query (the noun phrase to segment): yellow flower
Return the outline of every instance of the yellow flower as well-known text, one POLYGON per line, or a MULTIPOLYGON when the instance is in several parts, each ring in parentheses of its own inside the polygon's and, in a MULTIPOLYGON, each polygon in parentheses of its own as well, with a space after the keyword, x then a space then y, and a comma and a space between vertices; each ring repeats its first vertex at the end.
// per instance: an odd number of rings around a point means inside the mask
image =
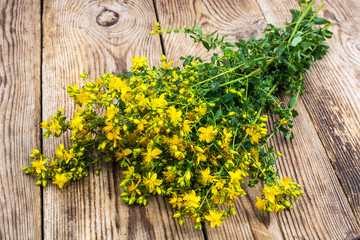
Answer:
POLYGON ((266 115, 264 115, 260 117, 259 120, 263 122, 269 121, 268 120, 268 116, 266 115))
POLYGON ((163 171, 162 174, 163 172, 163 177, 165 180, 165 181, 169 182, 173 182, 176 178, 175 172, 173 172, 177 169, 176 168, 174 169, 171 167, 167 167, 167 171, 163 171))
POLYGON ((221 217, 222 219, 223 213, 224 212, 219 212, 211 210, 209 210, 209 214, 207 215, 205 215, 205 219, 209 221, 210 223, 210 225, 213 229, 217 224, 217 226, 221 226, 220 225, 222 222, 221 217))
POLYGON ((275 200, 276 196, 280 194, 281 192, 278 186, 276 184, 275 186, 269 187, 268 186, 264 187, 263 191, 264 197, 268 199, 270 203, 275 203, 275 200))
MULTIPOLYGON (((260 151, 256 150, 253 146, 250 150, 251 157, 253 158, 260 168, 261 164, 259 161, 259 152, 260 151)), ((254 164, 255 166, 253 167, 257 167, 256 164, 254 164)))
POLYGON ((64 146, 63 144, 59 144, 59 146, 60 147, 56 148, 55 153, 59 159, 63 159, 64 157, 64 146))
POLYGON ((252 126, 251 128, 247 128, 246 131, 246 133, 250 136, 250 140, 252 144, 257 143, 258 143, 259 139, 263 136, 256 130, 256 126, 252 126))
POLYGON ((240 183, 240 182, 246 174, 242 171, 239 169, 238 169, 234 172, 235 171, 230 171, 228 172, 230 177, 230 183, 240 183))
POLYGON ((47 161, 47 159, 43 160, 42 161, 42 157, 40 157, 40 160, 36 161, 34 161, 31 163, 34 168, 35 168, 37 173, 41 173, 42 170, 46 170, 45 171, 47 170, 45 166, 44 165, 47 161))
POLYGON ((159 156, 162 152, 163 151, 157 148, 153 149, 153 150, 149 147, 148 146, 147 151, 148 152, 141 154, 145 156, 145 162, 149 163, 154 159, 159 159, 159 156))
POLYGON ((200 171, 201 177, 201 183, 205 185, 205 186, 208 185, 208 184, 213 182, 213 176, 211 176, 211 170, 208 168, 210 167, 206 168, 205 170, 200 171))
POLYGON ((223 132, 224 136, 224 137, 223 141, 224 145, 229 145, 231 141, 231 139, 233 135, 231 131, 230 132, 226 129, 228 128, 224 128, 223 132))
POLYGON ((55 133, 59 135, 59 133, 60 135, 62 131, 60 130, 62 129, 58 121, 53 119, 51 119, 51 124, 48 128, 49 131, 53 133, 55 132, 55 133))
POLYGON ((161 185, 161 183, 164 181, 162 180, 157 179, 157 173, 149 172, 147 175, 147 177, 144 177, 143 183, 149 191, 151 193, 153 192, 155 187, 161 185))
POLYGON ((53 184, 56 184, 60 187, 58 188, 62 188, 68 181, 69 180, 67 176, 67 173, 58 174, 58 172, 55 176, 55 181, 54 179, 53 184))
POLYGON ((268 203, 268 200, 264 199, 259 198, 261 197, 256 196, 257 202, 255 204, 255 208, 256 206, 259 210, 264 212, 266 208, 266 204, 268 203))
POLYGON ((175 125, 177 125, 178 121, 181 121, 182 119, 181 117, 182 113, 180 109, 178 112, 174 106, 171 106, 167 111, 168 115, 169 113, 170 121, 175 125))
POLYGON ((76 101, 82 105, 87 105, 89 103, 90 99, 91 92, 86 91, 85 89, 81 89, 79 93, 77 94, 76 95, 76 101))
POLYGON ((144 56, 140 58, 137 56, 133 56, 135 57, 130 59, 133 61, 133 66, 129 67, 135 72, 133 73, 138 73, 139 71, 144 69, 144 68, 148 66, 148 62, 146 61, 148 58, 144 56))
POLYGON ((207 141, 205 142, 209 143, 215 138, 217 131, 217 130, 212 127, 214 126, 210 126, 206 128, 203 127, 199 128, 198 132, 200 132, 199 137, 199 141, 207 141))
POLYGON ((73 129, 79 129, 81 131, 83 128, 83 117, 82 117, 78 115, 77 116, 73 118, 70 122, 70 127, 73 129))
POLYGON ((197 208, 201 205, 200 204, 201 197, 196 195, 195 191, 193 189, 190 193, 186 193, 183 198, 184 202, 184 206, 186 206, 188 208, 197 208))
POLYGON ((272 211, 279 212, 285 209, 286 208, 282 205, 278 204, 272 204, 271 208, 274 210, 272 211))
POLYGON ((128 148, 121 150, 121 153, 120 151, 116 152, 115 151, 115 155, 116 161, 122 160, 125 157, 131 154, 132 152, 132 150, 128 148))
POLYGON ((169 62, 163 61, 162 64, 164 70, 171 69, 173 68, 169 66, 173 63, 173 61, 169 62))
POLYGON ((130 177, 134 174, 135 168, 136 167, 132 166, 127 168, 129 169, 126 171, 122 171, 123 174, 125 178, 126 179, 132 178, 130 177))
POLYGON ((114 148, 117 147, 117 142, 122 140, 120 136, 120 131, 118 127, 117 128, 112 130, 111 132, 107 132, 106 135, 107 139, 111 141, 113 141, 113 146, 114 148))
POLYGON ((151 105, 155 107, 162 107, 167 105, 168 103, 165 99, 165 94, 161 94, 160 97, 151 99, 151 105))
POLYGON ((182 129, 185 135, 188 135, 191 131, 192 133, 191 128, 189 125, 189 124, 194 123, 188 120, 185 120, 183 123, 182 129))
POLYGON ((137 189, 138 186, 140 182, 140 180, 139 180, 136 185, 135 185, 133 181, 130 182, 132 183, 128 186, 127 187, 127 191, 132 194, 135 195, 136 195, 136 193, 139 195, 141 195, 141 193, 139 189, 137 189))
POLYGON ((199 164, 201 162, 206 162, 207 160, 206 156, 204 154, 200 154, 197 158, 197 164, 199 164))
POLYGON ((114 76, 109 79, 109 90, 111 91, 115 89, 116 91, 120 92, 122 89, 127 87, 127 85, 126 80, 122 80, 119 78, 114 76))
POLYGON ((64 150, 64 154, 63 158, 66 162, 67 164, 71 159, 75 158, 74 149, 72 148, 68 151, 64 150))
POLYGON ((108 107, 107 107, 105 115, 109 121, 110 120, 113 119, 115 115, 119 112, 119 108, 118 108, 114 106, 116 105, 112 104, 108 107))
POLYGON ((177 194, 173 194, 172 196, 173 197, 169 199, 169 203, 173 206, 174 209, 177 205, 178 208, 181 208, 183 206, 182 199, 182 198, 177 196, 177 194))
POLYGON ((284 181, 281 177, 279 181, 281 183, 279 184, 285 187, 285 189, 289 189, 291 187, 289 185, 291 181, 290 177, 287 176, 284 181))
POLYGON ((287 124, 287 120, 283 119, 281 119, 280 122, 281 125, 287 124))
POLYGON ((40 124, 42 129, 50 127, 49 126, 49 120, 50 122, 49 116, 47 120, 48 121, 41 122, 41 124, 40 124))
POLYGON ((254 134, 253 136, 251 136, 250 140, 252 144, 257 143, 258 143, 259 139, 261 139, 261 134, 259 133, 254 134))
POLYGON ((200 107, 195 107, 195 109, 193 109, 201 115, 205 115, 206 113, 207 108, 202 106, 198 106, 200 107))

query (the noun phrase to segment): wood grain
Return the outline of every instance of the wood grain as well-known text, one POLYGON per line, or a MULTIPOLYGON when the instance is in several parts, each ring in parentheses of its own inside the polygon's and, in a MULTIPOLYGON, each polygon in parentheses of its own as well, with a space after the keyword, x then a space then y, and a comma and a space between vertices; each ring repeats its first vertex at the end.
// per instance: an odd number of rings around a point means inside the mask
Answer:
MULTIPOLYGON (((66 84, 83 84, 77 76, 87 69, 93 77, 105 72, 125 72, 130 66, 132 55, 149 56, 150 65, 158 64, 161 54, 160 38, 152 36, 148 33, 156 20, 153 4, 151 0, 133 1, 57 1, 45 0, 43 11, 44 38, 43 63, 43 89, 44 119, 49 115, 54 113, 58 107, 63 107, 66 114, 70 115, 74 110, 73 104, 66 95, 66 84)), ((168 203, 162 198, 153 198, 146 207, 129 207, 121 200, 120 179, 120 168, 110 163, 102 163, 100 176, 95 176, 94 167, 90 169, 89 177, 78 182, 70 184, 66 189, 60 190, 54 185, 47 186, 44 191, 44 239, 199 239, 203 237, 202 233, 194 230, 190 224, 181 229, 172 217, 173 213, 168 203)), ((48 153, 52 153, 58 143, 63 142, 68 145, 69 135, 63 138, 44 140, 44 148, 48 153)))
POLYGON ((40 148, 39 128, 40 114, 39 108, 40 102, 40 1, 10 1, 0 1, 0 3, 0 78, 0 164, 2 169, 0 173, 0 239, 41 239, 41 219, 40 188, 36 186, 36 179, 25 175, 22 170, 23 166, 31 164, 29 156, 33 148, 40 148))
MULTIPOLYGON (((202 28, 204 33, 210 33, 218 29, 220 35, 228 35, 227 41, 235 41, 240 38, 247 39, 251 36, 259 37, 266 25, 266 21, 259 10, 255 1, 236 0, 236 1, 205 1, 192 0, 182 1, 172 1, 158 0, 156 3, 160 22, 166 30, 168 28, 186 27, 193 28, 196 22, 202 28)), ((201 44, 194 44, 192 40, 187 38, 182 34, 175 35, 173 34, 169 35, 165 34, 163 38, 164 39, 165 53, 169 59, 174 60, 174 64, 179 66, 183 64, 178 58, 183 55, 195 55, 201 57, 205 60, 210 60, 211 56, 201 44)))
POLYGON ((294 121, 294 131, 295 137, 290 141, 285 140, 283 135, 279 134, 274 137, 269 143, 283 153, 283 157, 277 162, 277 166, 280 170, 280 177, 290 176, 296 182, 300 184, 305 192, 300 200, 294 204, 294 209, 290 211, 285 211, 277 216, 285 239, 354 239, 360 236, 360 228, 353 213, 325 151, 302 101, 301 100, 295 105, 300 114, 294 121))
MULTIPOLYGON (((360 180, 359 176, 360 164, 360 77, 360 63, 359 59, 360 55, 360 2, 355 0, 348 1, 327 1, 325 7, 321 10, 320 15, 330 20, 333 24, 330 30, 334 32, 333 38, 328 41, 330 45, 330 51, 326 57, 315 65, 306 82, 307 89, 310 93, 303 96, 304 103, 309 113, 320 138, 343 187, 359 223, 360 223, 360 180)), ((278 1, 258 0, 261 7, 267 20, 276 23, 283 22, 291 19, 289 12, 285 10, 292 6, 293 1, 278 1)), ((315 4, 319 5, 320 1, 315 4)))
MULTIPOLYGON (((278 164, 281 171, 281 176, 289 175, 303 186, 305 192, 304 196, 294 207, 292 211, 275 214, 261 214, 254 208, 255 196, 259 194, 259 190, 249 190, 248 196, 240 199, 236 205, 238 213, 236 217, 228 218, 221 227, 212 229, 207 224, 206 233, 209 239, 350 239, 360 235, 359 227, 329 161, 328 157, 316 132, 309 115, 300 100, 297 107, 301 116, 296 119, 294 132, 296 137, 291 143, 282 140, 283 136, 279 136, 271 142, 280 150, 283 151, 285 156, 278 164)), ((166 28, 173 28, 185 25, 192 27, 197 23, 204 28, 202 32, 210 32, 220 28, 222 34, 229 34, 229 39, 233 40, 240 36, 246 39, 253 35, 258 36, 264 26, 264 18, 260 9, 255 1, 225 1, 218 5, 216 1, 157 1, 157 6, 160 23, 166 28), (255 29, 251 32, 251 26, 255 29)), ((176 60, 183 54, 199 55, 208 60, 209 56, 200 46, 191 46, 191 40, 185 40, 183 35, 164 35, 164 46, 169 60, 176 60)), ((273 3, 265 8, 269 11, 272 10, 273 3)), ((291 7, 285 6, 287 12, 291 7)), ((277 24, 282 26, 283 22, 277 24)), ((180 61, 176 62, 180 66, 180 61)))

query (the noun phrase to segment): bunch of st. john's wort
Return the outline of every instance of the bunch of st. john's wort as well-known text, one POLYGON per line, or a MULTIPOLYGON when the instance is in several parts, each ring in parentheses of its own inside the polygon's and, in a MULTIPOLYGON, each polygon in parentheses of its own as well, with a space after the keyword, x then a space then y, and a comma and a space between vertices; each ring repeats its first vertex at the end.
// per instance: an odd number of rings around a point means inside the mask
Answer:
POLYGON ((324 56, 328 47, 324 42, 332 34, 326 29, 331 25, 327 20, 316 17, 317 13, 312 10, 313 2, 301 4, 301 11, 292 10, 292 22, 282 29, 269 25, 264 32, 264 38, 256 40, 252 38, 248 41, 240 40, 234 43, 226 42, 215 33, 204 35, 200 28, 163 31, 157 23, 152 34, 159 34, 183 31, 197 42, 201 42, 207 50, 220 48, 222 55, 214 54, 209 63, 190 56, 183 57, 183 68, 173 67, 164 55, 161 60, 163 66, 149 69, 146 57, 134 57, 130 72, 116 76, 108 73, 92 80, 86 72, 79 76, 89 81, 82 86, 68 86, 68 93, 78 107, 77 111, 68 121, 61 109, 52 117, 40 125, 47 130, 44 135, 58 137, 68 130, 72 131, 71 144, 67 149, 61 143, 55 151, 55 157, 44 156, 39 150, 33 150, 31 167, 24 167, 24 173, 37 176, 37 184, 45 187, 48 180, 62 188, 70 182, 86 177, 88 167, 103 160, 119 162, 124 178, 120 185, 123 189, 122 199, 130 205, 135 204, 146 205, 151 195, 168 196, 169 202, 176 211, 175 216, 181 226, 187 216, 195 222, 195 228, 201 229, 201 222, 208 221, 212 227, 219 225, 227 216, 235 215, 234 200, 246 194, 242 186, 246 177, 251 188, 261 180, 266 183, 255 205, 262 212, 280 211, 293 208, 289 200, 296 200, 303 192, 298 184, 286 177, 280 178, 274 164, 281 153, 275 150, 268 141, 277 132, 282 131, 289 140, 292 136, 292 118, 298 114, 293 108, 297 99, 304 91, 303 75, 316 60, 324 56), (275 95, 283 92, 292 96, 287 106, 275 95), (268 123, 268 115, 263 113, 271 114, 273 121, 268 123), (327 23, 324 28, 313 26, 327 23), (224 204, 226 208, 219 209, 224 204))

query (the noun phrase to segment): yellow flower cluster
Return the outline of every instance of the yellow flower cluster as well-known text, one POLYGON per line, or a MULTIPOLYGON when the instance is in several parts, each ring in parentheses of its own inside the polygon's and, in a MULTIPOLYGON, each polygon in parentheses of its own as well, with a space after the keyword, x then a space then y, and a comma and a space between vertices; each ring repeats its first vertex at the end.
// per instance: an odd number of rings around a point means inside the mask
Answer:
MULTIPOLYGON (((70 129, 72 133, 72 144, 68 150, 61 143, 55 152, 56 157, 51 158, 41 154, 36 149, 31 156, 34 160, 29 168, 24 168, 26 173, 36 175, 39 179, 38 184, 45 186, 48 180, 62 188, 71 181, 78 180, 87 175, 85 168, 103 159, 107 161, 117 161, 123 169, 124 180, 120 184, 123 188, 122 199, 130 205, 135 204, 147 205, 149 196, 156 194, 169 197, 169 202, 176 210, 174 217, 178 218, 181 226, 184 222, 184 217, 190 217, 195 223, 195 228, 201 229, 203 221, 209 221, 211 227, 219 226, 226 217, 235 214, 233 204, 237 197, 246 195, 241 185, 249 174, 256 180, 262 178, 272 181, 263 190, 264 199, 258 198, 256 205, 261 211, 279 211, 288 206, 287 197, 293 198, 301 194, 297 184, 290 182, 288 178, 275 184, 276 174, 269 162, 265 160, 263 148, 267 134, 266 124, 268 117, 248 107, 240 109, 236 106, 216 110, 219 99, 209 97, 198 83, 201 72, 198 61, 192 61, 182 69, 172 67, 164 55, 161 60, 163 67, 150 69, 146 58, 135 56, 133 60, 132 72, 122 75, 105 74, 80 88, 76 85, 67 87, 69 95, 78 106, 76 113, 67 122, 60 109, 53 117, 42 124, 42 128, 47 129, 46 137, 52 135, 56 137, 70 129), (223 204, 229 206, 227 210, 219 211, 216 207, 223 204)), ((224 94, 238 98, 240 103, 245 101, 244 89, 236 90, 230 87, 224 89, 224 94)), ((87 79, 87 73, 80 76, 87 79)), ((274 153, 269 150, 267 157, 274 153)))
POLYGON ((286 198, 297 200, 299 196, 303 194, 303 191, 298 189, 300 185, 290 181, 290 177, 286 177, 285 180, 281 179, 280 177, 279 184, 272 183, 270 186, 265 186, 262 192, 263 198, 256 197, 257 201, 255 205, 260 211, 265 212, 269 212, 273 211, 277 212, 281 211, 285 209, 290 209, 293 207, 286 198))

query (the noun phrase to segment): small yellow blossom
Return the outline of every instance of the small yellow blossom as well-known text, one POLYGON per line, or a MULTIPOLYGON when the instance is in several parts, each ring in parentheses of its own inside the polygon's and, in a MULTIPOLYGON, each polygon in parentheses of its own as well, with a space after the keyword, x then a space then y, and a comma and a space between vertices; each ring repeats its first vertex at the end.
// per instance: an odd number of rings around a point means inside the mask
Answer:
POLYGON ((206 128, 203 127, 199 128, 198 132, 200 133, 199 136, 199 141, 207 141, 205 142, 210 143, 216 136, 217 130, 212 127, 214 126, 210 126, 206 128))
POLYGON ((51 123, 48 127, 48 130, 53 133, 55 132, 55 133, 59 135, 60 133, 61 135, 62 129, 62 128, 57 120, 51 119, 51 123))
POLYGON ((133 61, 133 66, 129 67, 135 72, 133 73, 138 73, 139 71, 144 69, 148 66, 148 62, 146 61, 148 58, 144 56, 140 58, 137 56, 133 56, 135 57, 130 59, 133 61))
POLYGON ((205 185, 205 186, 212 183, 213 181, 213 176, 211 176, 211 171, 209 167, 204 170, 200 171, 201 177, 201 183, 205 185))
POLYGON ((281 119, 280 122, 281 125, 283 125, 287 124, 287 120, 283 119, 281 119))
POLYGON ((67 176, 67 173, 58 174, 58 172, 55 176, 55 180, 53 180, 53 184, 56 184, 60 187, 58 188, 63 188, 63 187, 68 181, 69 180, 67 176))
POLYGON ((149 172, 147 175, 147 177, 144 177, 143 183, 149 191, 151 193, 153 192, 155 187, 161 185, 161 184, 163 181, 164 180, 157 179, 157 173, 149 172))
POLYGON ((218 227, 222 223, 222 219, 221 221, 223 214, 223 212, 219 212, 211 210, 209 210, 209 214, 207 215, 205 215, 205 219, 209 221, 210 222, 210 226, 213 228, 217 225, 218 227))
POLYGON ((184 206, 186 206, 188 208, 197 208, 201 205, 200 204, 201 197, 196 195, 195 191, 193 189, 190 193, 186 193, 183 198, 184 202, 184 206))
POLYGON ((159 148, 151 149, 150 146, 147 150, 147 151, 148 152, 141 154, 145 156, 145 159, 144 159, 146 163, 150 163, 153 159, 159 159, 159 156, 162 152, 162 150, 158 149, 159 148))
POLYGON ((182 115, 182 114, 181 110, 178 110, 178 112, 174 106, 171 106, 167 111, 167 112, 169 115, 170 120, 174 125, 178 125, 176 124, 183 119, 181 117, 182 115))
POLYGON ((73 129, 77 129, 82 130, 83 128, 83 117, 77 115, 77 116, 74 117, 70 122, 70 127, 73 129))
POLYGON ((261 197, 256 196, 257 202, 255 203, 255 207, 257 207, 260 211, 264 212, 266 208, 266 204, 268 203, 268 200, 264 199, 259 198, 261 197))
POLYGON ((45 170, 46 172, 46 167, 44 165, 47 161, 47 159, 43 160, 42 161, 42 157, 40 157, 40 160, 36 161, 34 161, 31 163, 34 168, 35 168, 37 173, 41 173, 42 170, 45 170))

